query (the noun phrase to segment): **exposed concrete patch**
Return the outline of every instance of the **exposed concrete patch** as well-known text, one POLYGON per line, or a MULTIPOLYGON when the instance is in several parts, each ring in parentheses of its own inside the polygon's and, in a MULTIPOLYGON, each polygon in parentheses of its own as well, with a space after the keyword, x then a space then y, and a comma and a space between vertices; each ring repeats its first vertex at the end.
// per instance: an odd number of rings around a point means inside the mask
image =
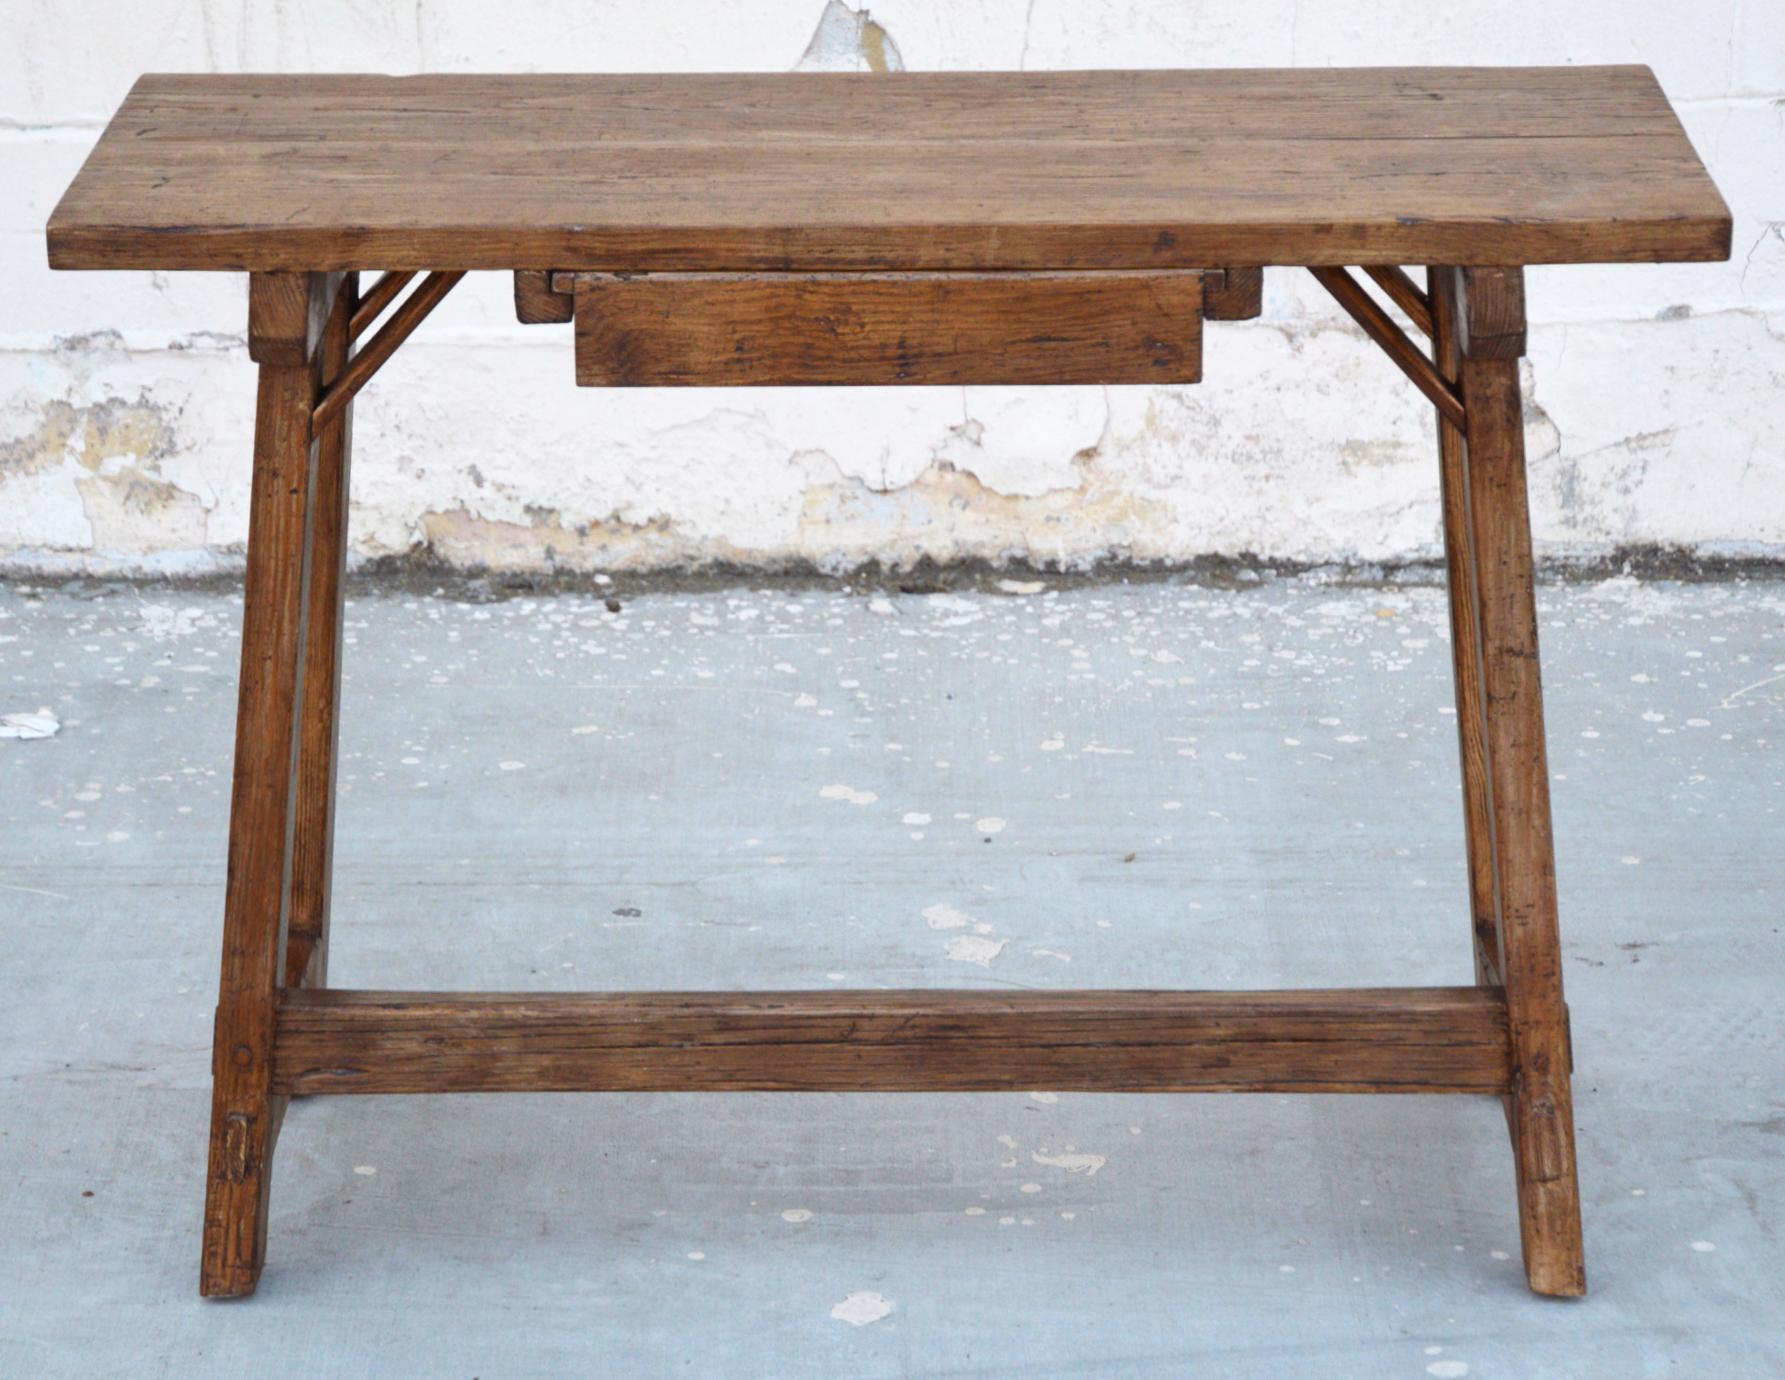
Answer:
POLYGON ((485 518, 458 507, 449 511, 424 513, 420 520, 422 551, 432 560, 453 568, 483 571, 561 571, 584 572, 648 565, 680 547, 672 523, 664 516, 633 522, 615 516, 596 522, 566 524, 557 510, 532 512, 528 523, 485 518))
POLYGON ((963 418, 931 446, 931 458, 970 472, 988 489, 1009 497, 1036 497, 1053 491, 1082 489, 1087 481, 1082 467, 1104 449, 1110 439, 1112 415, 1107 388, 1071 387, 1031 391, 1005 387, 968 387, 962 389, 963 418))
POLYGON ((841 477, 807 487, 799 524, 798 549, 821 570, 839 571, 876 561, 892 569, 909 569, 924 559, 1020 562, 1071 569, 1092 563, 1084 555, 1089 534, 1096 554, 1123 553, 1145 559, 1161 555, 1147 537, 1169 513, 1159 502, 1110 482, 1086 451, 1071 459, 1080 482, 1031 495, 1002 493, 987 486, 978 476, 947 461, 937 460, 912 483, 884 493, 841 477))
POLYGON ((896 44, 882 26, 875 22, 867 9, 855 10, 838 0, 828 0, 816 29, 804 53, 795 66, 796 71, 847 71, 892 72, 905 70, 902 57, 896 44))
POLYGON ((75 481, 92 531, 94 548, 123 554, 150 552, 169 545, 179 548, 200 548, 206 541, 208 511, 202 498, 133 465, 124 464, 75 481))
POLYGON ((876 562, 907 569, 922 559, 1073 561, 1076 553, 1127 552, 1129 534, 1162 527, 1167 510, 1095 466, 1110 420, 1102 390, 1052 390, 1040 401, 1009 389, 965 389, 959 421, 946 424, 916 456, 835 455, 824 449, 786 448, 785 436, 801 437, 800 419, 725 409, 655 432, 652 455, 624 456, 625 483, 608 488, 609 501, 628 491, 640 497, 582 517, 564 508, 524 507, 521 520, 489 513, 517 507, 513 488, 478 471, 478 504, 422 514, 417 537, 430 558, 449 566, 493 571, 702 568, 720 563, 804 565, 830 573, 876 562), (706 499, 674 516, 650 513, 643 484, 672 468, 687 476, 707 474, 706 499))
POLYGON ((52 482, 57 471, 68 471, 89 529, 91 548, 127 557, 172 549, 200 550, 207 544, 208 502, 159 473, 161 463, 180 459, 184 443, 179 425, 181 409, 158 401, 146 387, 132 400, 115 394, 84 405, 57 398, 42 405, 35 427, 0 445, 0 487, 10 480, 38 484, 52 482))
POLYGON ((97 475, 112 461, 130 459, 152 469, 162 460, 176 455, 181 442, 175 424, 179 416, 153 401, 146 389, 133 402, 116 395, 82 407, 58 398, 43 404, 36 428, 0 444, 0 480, 42 472, 71 459, 89 472, 97 475))

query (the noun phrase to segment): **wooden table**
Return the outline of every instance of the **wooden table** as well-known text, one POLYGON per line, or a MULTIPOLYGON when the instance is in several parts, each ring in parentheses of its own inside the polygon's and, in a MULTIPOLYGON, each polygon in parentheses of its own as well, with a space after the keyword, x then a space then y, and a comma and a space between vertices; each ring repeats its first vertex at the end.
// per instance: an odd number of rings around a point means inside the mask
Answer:
POLYGON ((259 380, 201 1291, 215 1297, 252 1293, 263 1265, 272 1152, 287 1098, 305 1094, 566 1090, 1080 1090, 1475 1093, 1501 1096, 1508 1114, 1527 1278, 1540 1294, 1580 1295, 1584 1282, 1517 363, 1526 348, 1522 264, 1726 259, 1731 219, 1648 68, 1591 68, 708 76, 149 76, 137 83, 50 219, 53 268, 234 271, 249 274, 248 346, 259 380), (1075 382, 1190 383, 1200 378, 1203 320, 1256 316, 1265 265, 1308 267, 1436 409, 1476 984, 1449 988, 1234 993, 1173 991, 436 994, 329 989, 326 961, 352 398, 467 270, 511 271, 522 320, 574 322, 576 381, 594 385, 1075 382), (1345 266, 1361 266, 1392 313, 1345 266))

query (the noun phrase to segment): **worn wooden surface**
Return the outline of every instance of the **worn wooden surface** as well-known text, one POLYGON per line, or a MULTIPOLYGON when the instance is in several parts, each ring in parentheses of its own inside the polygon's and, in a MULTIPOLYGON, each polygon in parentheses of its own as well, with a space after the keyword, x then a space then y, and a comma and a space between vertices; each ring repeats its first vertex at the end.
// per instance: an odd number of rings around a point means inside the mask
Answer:
POLYGON ((1195 271, 1138 272, 847 274, 575 274, 576 382, 586 386, 1194 383, 1201 378, 1202 282, 1195 271))
MULTIPOLYGON (((316 459, 311 506, 302 685, 290 886, 287 951, 283 980, 286 986, 326 986, 332 875, 347 533, 350 486, 352 416, 350 405, 316 435, 316 459)), ((352 353, 351 321, 359 303, 357 274, 347 274, 323 333, 317 356, 319 386, 325 387, 340 375, 352 353)))
POLYGON ((1476 360, 1517 360, 1526 354, 1526 316, 1523 269, 1518 267, 1461 268, 1460 288, 1465 309, 1456 316, 1457 349, 1462 356, 1476 360))
POLYGON ((1204 315, 1211 320, 1245 320, 1257 318, 1262 313, 1263 269, 1258 267, 1229 267, 1204 275, 1204 315))
MULTIPOLYGON (((1531 1287, 1539 1293, 1567 1296, 1585 1291, 1570 1079, 1569 1040, 1563 990, 1519 380, 1517 357, 1499 357, 1498 350, 1484 358, 1461 352, 1459 374, 1467 415, 1464 447, 1470 533, 1474 564, 1487 785, 1494 853, 1500 966, 1513 1042, 1514 1072, 1510 1108, 1525 1263, 1531 1287)), ((1485 275, 1499 287, 1474 307, 1466 273, 1443 278, 1455 296, 1450 307, 1459 342, 1522 338, 1523 320, 1509 315, 1509 272, 1485 275)))
POLYGON ((1571 1296, 1584 1287, 1518 377, 1526 330, 1521 263, 1726 258, 1730 218, 1647 68, 1251 72, 599 77, 148 77, 139 82, 51 218, 48 249, 56 268, 251 269, 249 343, 260 377, 202 1280, 206 1295, 251 1293, 264 1255, 269 1162, 286 1096, 299 1093, 587 1089, 1134 1089, 1502 1093, 1512 1129, 1526 1270, 1537 1292, 1571 1296), (1467 989, 1277 993, 1039 992, 524 995, 327 992, 327 846, 350 398, 466 269, 514 269, 521 317, 564 319, 547 270, 576 270, 578 381, 593 383, 1185 382, 1198 377, 1202 312, 1257 313, 1259 264, 1308 264, 1437 407, 1478 985, 1467 989), (1435 345, 1429 360, 1340 266, 1360 263, 1435 345), (434 271, 352 360, 350 342, 420 269, 434 271), (391 269, 362 303, 334 300, 343 272, 391 269), (1437 262, 1424 295, 1392 263, 1437 262), (1218 290, 1195 271, 1233 263, 1218 290))
POLYGON ((416 275, 411 271, 389 271, 381 274, 364 293, 355 309, 351 324, 351 336, 356 340, 377 321, 406 286, 416 275))
POLYGON ((462 272, 437 272, 431 274, 394 308, 370 339, 350 360, 319 398, 315 407, 314 424, 319 431, 325 429, 350 405, 353 398, 464 276, 462 272))
POLYGON ((1426 294, 1401 267, 1393 265, 1363 265, 1364 271, 1403 312, 1418 330, 1429 338, 1435 334, 1429 299, 1426 294))
MULTIPOLYGON (((1486 763, 1474 551, 1469 519, 1467 457, 1463 429, 1440 416, 1438 420, 1439 479, 1441 526, 1445 556, 1453 679, 1459 743, 1467 884, 1477 979, 1485 985, 1498 985, 1499 955, 1496 881, 1486 763)), ((1434 363, 1448 382, 1458 384, 1460 363, 1455 317, 1458 289, 1451 279, 1455 269, 1434 266, 1428 272, 1434 363)))
MULTIPOLYGON (((252 1293, 264 1257, 271 1154, 284 1104, 270 1087, 277 997, 286 954, 299 709, 302 700, 309 512, 315 459, 310 420, 318 389, 318 365, 309 359, 260 365, 253 465, 220 987, 213 1050, 213 1096, 200 1289, 208 1297, 252 1293)), ((272 338, 291 338, 308 329, 330 284, 321 274, 311 276, 305 292, 264 292, 260 300, 283 304, 268 327, 272 338)))
POLYGON ((514 274, 514 301, 517 319, 522 324, 553 324, 569 322, 573 317, 574 299, 570 292, 557 291, 552 281, 553 275, 547 270, 517 270, 514 274))
POLYGON ((1497 993, 1478 987, 1293 992, 1064 991, 1015 993, 968 991, 547 994, 291 992, 281 1005, 274 1085, 288 1093, 364 1093, 562 1090, 1005 1090, 1035 1087, 1109 1091, 1504 1092, 1510 1075, 1504 1005, 1497 993))
POLYGON ((255 363, 298 366, 312 362, 344 277, 338 272, 317 277, 305 272, 258 273, 249 276, 248 355, 255 363))
POLYGON ((144 76, 133 89, 49 221, 50 263, 59 268, 218 269, 497 269, 1080 268, 1433 262, 1467 264, 1724 259, 1730 216, 1648 68, 1626 67, 609 76, 144 76))
POLYGON ((1387 313, 1345 269, 1315 266, 1309 270, 1390 359, 1434 404, 1443 418, 1455 426, 1463 423, 1463 403, 1456 390, 1439 372, 1433 361, 1419 350, 1387 313))

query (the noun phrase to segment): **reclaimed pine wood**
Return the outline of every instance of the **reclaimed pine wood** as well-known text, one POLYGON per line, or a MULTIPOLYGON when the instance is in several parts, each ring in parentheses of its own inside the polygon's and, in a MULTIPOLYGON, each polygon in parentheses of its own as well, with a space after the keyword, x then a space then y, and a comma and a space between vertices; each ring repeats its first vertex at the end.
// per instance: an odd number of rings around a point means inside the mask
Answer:
POLYGON ((248 339, 260 375, 201 1289, 210 1296, 251 1293, 264 1259, 269 1161, 287 1096, 309 1093, 612 1088, 1066 1088, 1499 1093, 1512 1133, 1527 1276, 1537 1292, 1569 1296, 1584 1289, 1518 379, 1526 335, 1522 263, 1726 259, 1730 217, 1647 68, 596 77, 147 77, 138 82, 52 216, 47 239, 53 268, 251 269, 248 339), (1308 265, 1436 406, 1477 978, 1475 988, 1332 992, 425 994, 326 991, 328 884, 351 399, 467 269, 513 270, 520 318, 566 320, 565 285, 578 295, 578 375, 599 382, 1040 381, 1195 378, 1202 319, 1257 316, 1264 264, 1308 265), (1347 271, 1357 263, 1434 343, 1429 360, 1347 271), (419 271, 430 273, 358 353, 351 348, 419 271), (1435 263, 1422 294, 1397 263, 1435 263), (386 270, 361 298, 352 273, 386 270))
MULTIPOLYGON (((1489 803, 1473 542, 1470 530, 1466 447, 1462 430, 1441 415, 1438 419, 1439 487, 1462 788, 1466 867, 1477 981, 1497 987, 1500 962, 1491 810, 1489 803)), ((1449 280, 1455 269, 1429 268, 1427 297, 1431 307, 1434 364, 1452 385, 1458 384, 1460 360, 1454 316, 1457 289, 1449 280)))
POLYGON ((1364 265, 1364 271, 1407 316, 1420 331, 1429 338, 1433 336, 1434 329, 1429 298, 1401 267, 1392 265, 1364 265))
POLYGON ((356 340, 368 330, 416 275, 410 271, 390 271, 381 274, 364 294, 355 309, 350 328, 351 337, 356 340))
POLYGON ((1573 1126, 1567 1010, 1564 1003, 1526 476, 1518 358, 1503 356, 1506 340, 1523 340, 1522 312, 1513 319, 1515 271, 1449 274, 1451 323, 1458 324, 1459 376, 1468 418, 1464 431, 1469 525, 1473 553, 1488 795, 1494 852, 1500 964, 1513 1043, 1514 1073, 1510 1105, 1524 1257, 1529 1285, 1538 1293, 1571 1297, 1585 1292, 1585 1276, 1573 1126), (1471 307, 1476 282, 1488 283, 1477 313, 1471 307), (1486 345, 1487 357, 1471 357, 1466 340, 1486 345))
POLYGON ((345 277, 339 273, 330 273, 317 278, 307 272, 254 274, 249 278, 249 315, 247 337, 249 358, 257 363, 300 366, 311 363, 345 277))
POLYGON ((433 272, 395 308, 366 345, 353 355, 341 372, 321 395, 315 406, 314 425, 319 431, 325 428, 350 405, 353 398, 464 276, 463 272, 433 272))
POLYGON ((1443 378, 1432 361, 1419 351, 1388 314, 1344 268, 1312 266, 1310 272, 1396 365, 1433 403, 1444 418, 1456 426, 1463 423, 1463 402, 1449 382, 1443 378))
POLYGON ((1050 269, 1390 263, 1529 263, 1725 259, 1730 216, 1648 68, 1618 67, 614 76, 145 76, 134 87, 49 221, 50 265, 60 268, 229 269, 1050 269))
POLYGON ((551 272, 541 270, 517 270, 514 274, 514 301, 517 319, 522 324, 556 324, 572 321, 574 312, 574 298, 572 293, 556 290, 551 272))
POLYGON ((1526 354, 1526 316, 1523 270, 1519 267, 1474 267, 1461 269, 1460 289, 1466 308, 1454 321, 1457 332, 1457 350, 1465 357, 1478 360, 1517 360, 1526 354))
POLYGON ((1262 311, 1263 270, 1259 267, 1229 267, 1205 275, 1203 312, 1206 318, 1213 320, 1246 320, 1258 318, 1262 311))
POLYGON ((967 1090, 1203 1091, 1497 1093, 1509 1088, 1510 1062, 1504 1001, 1496 991, 1467 988, 1255 992, 1093 991, 1022 992, 938 991, 549 994, 433 994, 343 991, 287 992, 281 1007, 273 1086, 285 1093, 374 1093, 522 1091, 967 1090))
POLYGON ((271 339, 307 338, 306 356, 298 362, 260 364, 250 510, 220 989, 213 1048, 213 1098, 201 1268, 201 1292, 208 1297, 252 1293, 264 1259, 270 1163, 285 1100, 271 1089, 277 998, 287 946, 298 725, 304 663, 308 531, 315 456, 310 420, 318 389, 315 330, 320 302, 332 289, 326 275, 309 275, 301 293, 293 283, 272 284, 259 298, 283 305, 266 323, 271 339))
MULTIPOLYGON (((352 416, 350 405, 315 435, 317 452, 309 529, 304 650, 287 949, 283 983, 294 988, 326 986, 331 893, 350 473, 352 416)), ((317 357, 320 388, 340 377, 352 350, 351 322, 359 304, 358 274, 347 274, 322 335, 317 357)))
POLYGON ((1198 271, 1154 272, 822 274, 575 274, 576 381, 583 386, 1195 383, 1201 378, 1202 281, 1198 271))

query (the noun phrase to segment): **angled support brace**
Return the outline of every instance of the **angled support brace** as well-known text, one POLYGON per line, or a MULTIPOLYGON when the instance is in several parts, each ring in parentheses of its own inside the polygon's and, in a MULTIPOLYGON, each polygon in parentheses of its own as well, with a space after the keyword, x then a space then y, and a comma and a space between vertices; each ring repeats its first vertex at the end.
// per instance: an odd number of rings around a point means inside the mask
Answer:
POLYGON ((1433 308, 1429 297, 1404 270, 1397 266, 1365 265, 1364 271, 1428 338, 1435 338, 1433 308))
POLYGON ((362 296, 354 311, 350 326, 350 337, 355 340, 365 333, 415 275, 412 271, 390 271, 384 273, 362 296))
MULTIPOLYGON (((420 286, 395 310, 362 351, 356 354, 322 396, 312 413, 312 432, 319 433, 337 417, 357 393, 464 276, 464 271, 431 272, 420 286)), ((378 292, 391 275, 387 275, 372 290, 378 292)), ((363 313, 355 312, 354 322, 358 324, 363 313)), ((403 285, 399 282, 390 290, 392 295, 403 285)))
POLYGON ((1354 278, 1343 268, 1310 266, 1311 273, 1437 408, 1441 415, 1456 426, 1463 427, 1465 420, 1464 403, 1456 388, 1442 376, 1431 360, 1418 348, 1354 278))

